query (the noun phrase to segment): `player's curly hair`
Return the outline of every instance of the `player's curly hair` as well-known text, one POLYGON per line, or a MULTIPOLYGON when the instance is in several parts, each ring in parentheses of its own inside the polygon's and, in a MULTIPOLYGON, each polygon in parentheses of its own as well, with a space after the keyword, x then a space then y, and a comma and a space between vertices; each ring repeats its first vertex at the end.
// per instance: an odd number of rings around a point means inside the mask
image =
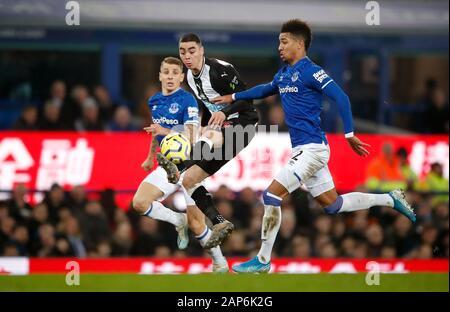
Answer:
POLYGON ((304 40, 305 50, 308 50, 310 46, 312 39, 312 34, 310 26, 305 22, 301 20, 297 19, 291 19, 283 24, 281 28, 281 33, 290 33, 296 37, 300 37, 304 40))

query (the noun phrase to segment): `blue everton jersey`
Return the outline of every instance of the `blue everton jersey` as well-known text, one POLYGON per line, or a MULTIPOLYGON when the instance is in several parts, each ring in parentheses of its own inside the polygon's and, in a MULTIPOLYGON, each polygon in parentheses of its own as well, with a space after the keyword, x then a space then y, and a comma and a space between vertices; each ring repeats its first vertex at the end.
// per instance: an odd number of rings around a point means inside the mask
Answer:
POLYGON ((321 129, 321 121, 320 116, 322 108, 322 92, 332 80, 323 69, 311 61, 308 57, 304 57, 295 64, 290 66, 285 66, 278 71, 271 83, 272 87, 276 87, 281 98, 283 109, 285 113, 285 120, 289 130, 291 141, 293 147, 300 145, 311 143, 327 143, 325 134, 321 129))
MULTIPOLYGON (((147 101, 152 115, 153 122, 161 125, 162 127, 172 129, 173 127, 188 124, 198 125, 199 121, 199 113, 197 101, 192 94, 180 88, 175 92, 166 96, 159 92, 153 96, 147 101)), ((163 138, 163 136, 157 136, 159 143, 163 138)))

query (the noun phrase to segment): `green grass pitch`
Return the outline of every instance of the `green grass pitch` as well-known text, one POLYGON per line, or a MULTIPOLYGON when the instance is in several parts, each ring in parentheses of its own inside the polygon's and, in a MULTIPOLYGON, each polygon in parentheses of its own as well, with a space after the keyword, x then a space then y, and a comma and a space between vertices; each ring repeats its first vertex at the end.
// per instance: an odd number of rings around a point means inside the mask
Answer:
POLYGON ((413 274, 381 274, 379 286, 367 286, 365 280, 365 274, 276 274, 244 275, 230 274, 218 275, 210 274, 188 275, 147 275, 125 274, 81 274, 79 286, 67 286, 65 274, 40 274, 24 276, 0 276, 0 291, 86 291, 91 292, 114 291, 140 291, 150 292, 154 291, 167 292, 175 291, 182 292, 188 291, 201 292, 225 292, 234 291, 263 292, 268 291, 275 292, 280 291, 293 292, 350 291, 358 292, 387 291, 438 291, 449 292, 449 274, 433 274, 415 273, 413 274))

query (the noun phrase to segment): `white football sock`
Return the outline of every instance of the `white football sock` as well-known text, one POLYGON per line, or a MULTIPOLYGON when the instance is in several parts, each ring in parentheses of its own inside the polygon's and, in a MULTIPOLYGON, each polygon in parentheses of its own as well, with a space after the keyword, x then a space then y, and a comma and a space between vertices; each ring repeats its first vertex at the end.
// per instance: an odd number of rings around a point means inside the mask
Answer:
POLYGON ((223 261, 224 257, 221 251, 220 246, 217 246, 212 248, 208 250, 207 251, 210 256, 211 256, 212 260, 214 263, 218 262, 223 261))
POLYGON ((355 192, 342 195, 341 196, 343 200, 342 206, 338 212, 348 212, 360 210, 368 209, 374 206, 386 206, 393 207, 394 203, 392 197, 388 194, 372 194, 366 193, 355 192))
MULTIPOLYGON (((213 262, 216 262, 224 258, 220 248, 221 247, 217 246, 207 250, 208 254, 212 257, 213 262)), ((203 247, 207 241, 208 241, 212 234, 210 229, 209 228, 205 226, 205 229, 200 235, 196 236, 201 246, 203 247)))
POLYGON ((265 205, 265 210, 263 218, 261 236, 262 242, 260 250, 257 256, 258 256, 259 261, 266 264, 270 262, 273 246, 278 232, 281 224, 281 207, 278 207, 269 205, 265 205))
MULTIPOLYGON (((187 206, 196 206, 195 202, 192 198, 191 196, 193 192, 188 192, 182 184, 181 186, 181 190, 182 188, 183 193, 186 203, 187 206)), ((194 189, 195 191, 195 188, 194 189)))
POLYGON ((161 203, 157 201, 154 201, 149 208, 143 215, 153 219, 164 221, 172 224, 177 227, 186 224, 186 218, 183 213, 179 213, 172 210, 166 207, 161 203))
POLYGON ((196 236, 196 238, 199 242, 202 247, 204 247, 204 246, 211 236, 212 234, 211 230, 205 225, 205 229, 204 230, 201 234, 196 236))

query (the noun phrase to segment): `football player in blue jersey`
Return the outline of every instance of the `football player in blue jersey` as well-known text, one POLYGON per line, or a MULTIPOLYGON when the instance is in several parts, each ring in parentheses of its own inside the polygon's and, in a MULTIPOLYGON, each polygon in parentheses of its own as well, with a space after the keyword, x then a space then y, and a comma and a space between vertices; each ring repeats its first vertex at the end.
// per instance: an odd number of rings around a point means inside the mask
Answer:
POLYGON ((213 99, 218 104, 231 103, 237 100, 259 99, 279 93, 285 115, 285 120, 288 127, 293 151, 293 156, 277 175, 263 195, 265 209, 262 225, 262 243, 259 253, 255 258, 233 267, 234 272, 268 272, 270 268, 271 251, 281 222, 281 202, 284 197, 304 184, 328 215, 365 209, 375 206, 389 206, 401 213, 415 223, 416 217, 413 210, 406 200, 404 192, 398 189, 386 194, 369 194, 356 192, 340 195, 336 191, 327 163, 330 157, 330 149, 325 134, 321 129, 320 118, 322 107, 322 96, 326 95, 338 105, 340 115, 344 123, 345 137, 351 148, 359 155, 364 157, 368 155, 367 144, 360 141, 354 134, 350 101, 345 93, 323 69, 309 59, 306 54, 311 42, 311 30, 307 23, 296 19, 283 23, 279 37, 279 53, 282 60, 286 65, 281 68, 270 83, 259 85, 247 90, 213 99))
MULTIPOLYGON (((182 132, 191 142, 195 141, 199 121, 198 106, 196 99, 191 94, 180 87, 184 78, 182 61, 173 57, 166 57, 161 64, 159 78, 161 82, 162 90, 149 99, 149 107, 152 114, 153 124, 143 129, 153 136, 150 150, 148 156, 141 166, 147 171, 152 170, 154 156, 162 139, 172 131, 182 132)), ((157 166, 141 183, 133 199, 133 208, 141 215, 173 224, 178 232, 178 248, 186 249, 189 241, 187 217, 185 213, 176 212, 164 206, 161 201, 179 189, 178 185, 169 183, 166 171, 157 166)), ((213 272, 228 272, 228 264, 221 251, 219 246, 207 250, 213 259, 213 272)), ((194 234, 198 236, 206 229, 190 227, 194 234)))

